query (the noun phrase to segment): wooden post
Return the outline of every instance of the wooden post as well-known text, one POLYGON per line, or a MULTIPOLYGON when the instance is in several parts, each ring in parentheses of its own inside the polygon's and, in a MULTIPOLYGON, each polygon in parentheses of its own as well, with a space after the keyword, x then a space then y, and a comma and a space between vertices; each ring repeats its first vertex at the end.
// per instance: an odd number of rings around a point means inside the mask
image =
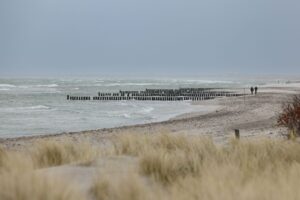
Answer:
POLYGON ((235 129, 234 132, 235 130, 235 138, 238 139, 240 138, 240 133, 239 129, 235 129))
POLYGON ((245 104, 245 99, 246 101, 245 97, 246 99, 245 89, 244 87, 244 106, 245 104))

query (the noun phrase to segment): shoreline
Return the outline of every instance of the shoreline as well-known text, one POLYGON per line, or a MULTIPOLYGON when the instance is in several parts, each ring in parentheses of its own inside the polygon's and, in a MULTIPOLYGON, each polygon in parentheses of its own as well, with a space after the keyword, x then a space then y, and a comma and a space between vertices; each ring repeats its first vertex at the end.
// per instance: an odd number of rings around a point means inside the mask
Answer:
POLYGON ((211 110, 207 112, 193 112, 182 114, 167 120, 142 124, 131 125, 91 130, 68 132, 53 134, 30 136, 23 136, 11 138, 0 138, 0 145, 9 148, 19 148, 29 145, 37 140, 46 139, 63 140, 69 138, 74 141, 78 141, 83 139, 94 140, 100 142, 116 134, 132 132, 137 133, 153 133, 162 132, 209 136, 218 142, 224 142, 228 137, 232 137, 234 129, 240 129, 242 137, 254 137, 258 136, 279 137, 287 130, 276 126, 276 116, 280 111, 282 104, 292 97, 295 94, 300 93, 300 83, 297 87, 265 87, 261 88, 258 95, 250 95, 245 97, 216 98, 212 100, 196 102, 191 102, 195 105, 211 106, 211 110))
MULTIPOLYGON (((130 101, 113 101, 119 105, 129 104, 127 105, 131 107, 134 103, 134 107, 141 108, 134 111, 122 111, 114 115, 115 111, 112 111, 111 115, 109 111, 105 111, 103 115, 108 115, 106 119, 101 116, 99 117, 102 118, 95 123, 94 118, 90 119, 84 115, 80 115, 93 122, 91 123, 88 122, 86 126, 84 121, 78 121, 78 124, 83 124, 83 126, 76 126, 77 123, 69 120, 65 116, 64 118, 60 117, 58 123, 63 123, 67 125, 57 129, 56 130, 55 126, 49 125, 48 121, 39 120, 39 116, 35 116, 34 120, 30 123, 36 123, 37 121, 41 121, 41 123, 48 123, 44 126, 34 126, 32 130, 25 125, 23 129, 21 125, 14 125, 12 131, 8 129, 8 131, 2 130, 0 134, 0 139, 8 139, 30 137, 37 137, 42 136, 57 135, 65 133, 69 133, 87 131, 99 130, 116 128, 126 126, 131 126, 154 123, 166 121, 170 120, 175 119, 180 116, 183 116, 189 113, 195 112, 204 114, 209 112, 210 109, 205 106, 193 104, 193 101, 180 101, 176 102, 171 100, 169 104, 167 101, 163 102, 156 102, 152 103, 148 101, 143 105, 138 102, 130 101), (165 108, 163 112, 159 111, 160 107, 165 108), (111 120, 111 116, 119 119, 115 120, 113 117, 111 120), (70 124, 76 123, 74 127, 70 124), (107 121, 111 121, 108 124, 107 121), (41 131, 37 130, 41 128, 41 131)), ((48 111, 54 111, 58 109, 50 105, 45 104, 45 105, 40 104, 36 106, 29 106, 29 108, 40 107, 44 108, 48 111)), ((106 103, 110 103, 108 100, 101 105, 106 107, 106 103)), ((95 101, 90 105, 96 105, 99 103, 95 101)), ((49 114, 51 115, 46 117, 54 117, 52 113, 49 114)), ((46 118, 43 115, 41 119, 46 118)), ((20 108, 28 108, 27 106, 20 108)), ((42 111, 42 109, 38 111, 42 111)))
MULTIPOLYGON (((208 114, 213 112, 215 111, 210 111, 204 110, 202 111, 192 112, 188 112, 180 114, 179 114, 166 120, 138 124, 118 126, 109 128, 103 128, 87 130, 78 131, 74 131, 55 133, 40 134, 34 135, 28 135, 18 136, 14 137, 0 138, 0 146, 2 143, 9 142, 13 142, 31 140, 44 139, 60 137, 68 136, 73 135, 89 134, 91 133, 100 132, 105 134, 107 132, 109 133, 115 131, 113 130, 118 130, 120 131, 128 129, 137 128, 145 128, 151 126, 159 125, 161 124, 176 123, 177 121, 188 120, 193 117, 190 116, 195 114, 194 118, 195 117, 208 114)), ((193 105, 191 101, 191 106, 196 106, 198 105, 193 105)))
MULTIPOLYGON (((143 122, 135 124, 122 125, 118 126, 104 128, 90 129, 74 131, 66 131, 54 133, 40 133, 29 135, 31 134, 25 135, 17 135, 10 137, 0 137, 0 145, 3 140, 12 140, 38 138, 43 138, 54 137, 62 135, 74 134, 78 134, 86 132, 99 131, 103 131, 117 129, 121 129, 135 127, 147 126, 148 125, 166 122, 176 120, 187 118, 190 118, 190 115, 196 115, 194 116, 204 115, 215 111, 218 107, 219 106, 214 106, 214 108, 208 108, 205 106, 207 106, 206 104, 202 105, 203 104, 196 103, 193 101, 189 101, 191 102, 186 102, 184 103, 189 103, 191 107, 204 106, 206 108, 195 108, 196 111, 191 112, 191 111, 182 112, 169 117, 166 119, 163 118, 155 120, 151 122, 147 122, 143 123, 143 122)), ((212 107, 213 106, 208 105, 208 106, 212 107)), ((207 100, 205 101, 209 101, 211 100, 207 100)))

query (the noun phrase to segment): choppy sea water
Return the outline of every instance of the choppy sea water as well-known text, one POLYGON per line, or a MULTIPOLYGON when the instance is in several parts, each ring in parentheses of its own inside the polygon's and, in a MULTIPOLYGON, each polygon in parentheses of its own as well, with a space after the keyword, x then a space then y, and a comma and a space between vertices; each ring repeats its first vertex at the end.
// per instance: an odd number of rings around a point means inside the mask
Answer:
POLYGON ((166 120, 181 114, 203 110, 206 107, 192 105, 188 102, 166 102, 142 101, 66 101, 66 94, 79 95, 96 96, 98 91, 109 92, 116 92, 120 90, 143 90, 147 88, 171 88, 173 89, 183 87, 240 87, 250 83, 235 81, 184 79, 175 79, 157 80, 147 79, 141 80, 93 78, 86 79, 72 78, 66 79, 0 79, 0 137, 5 138, 12 137, 49 134, 65 132, 88 130, 154 122, 166 120))

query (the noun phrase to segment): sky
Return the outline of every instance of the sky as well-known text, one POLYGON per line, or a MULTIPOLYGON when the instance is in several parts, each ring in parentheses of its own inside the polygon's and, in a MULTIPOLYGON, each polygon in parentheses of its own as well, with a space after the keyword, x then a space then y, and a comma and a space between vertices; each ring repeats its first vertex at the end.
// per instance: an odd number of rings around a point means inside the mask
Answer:
POLYGON ((21 76, 104 76, 110 75, 150 76, 175 76, 233 74, 300 74, 300 0, 168 0, 25 0, 0 0, 0 77, 21 76))

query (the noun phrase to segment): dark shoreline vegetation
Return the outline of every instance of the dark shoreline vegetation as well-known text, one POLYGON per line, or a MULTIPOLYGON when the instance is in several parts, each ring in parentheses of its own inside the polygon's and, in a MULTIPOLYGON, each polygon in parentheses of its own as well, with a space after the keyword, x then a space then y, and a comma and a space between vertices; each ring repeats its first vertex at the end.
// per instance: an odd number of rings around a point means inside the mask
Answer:
POLYGON ((300 95, 295 95, 290 102, 283 104, 282 112, 280 114, 278 118, 278 125, 284 126, 288 128, 290 132, 287 134, 288 138, 294 138, 300 136, 300 95))

